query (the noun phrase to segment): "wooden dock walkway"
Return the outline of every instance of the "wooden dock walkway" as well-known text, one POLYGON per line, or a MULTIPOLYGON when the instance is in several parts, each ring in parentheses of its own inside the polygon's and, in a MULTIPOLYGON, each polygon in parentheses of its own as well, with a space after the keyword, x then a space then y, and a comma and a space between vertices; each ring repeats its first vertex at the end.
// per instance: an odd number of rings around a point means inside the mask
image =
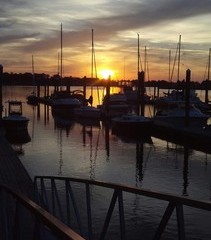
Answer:
POLYGON ((33 190, 34 188, 33 182, 20 160, 4 136, 4 130, 3 130, 0 125, 0 184, 3 184, 8 186, 17 191, 22 193, 26 196, 32 199, 34 196, 33 190))

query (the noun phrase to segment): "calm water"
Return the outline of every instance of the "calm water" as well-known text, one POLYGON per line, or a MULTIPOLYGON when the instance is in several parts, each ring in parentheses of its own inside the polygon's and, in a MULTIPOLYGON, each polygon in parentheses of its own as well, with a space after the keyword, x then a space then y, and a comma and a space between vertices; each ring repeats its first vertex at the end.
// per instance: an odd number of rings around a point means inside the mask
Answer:
MULTIPOLYGON (((106 130, 103 124, 92 123, 92 126, 84 126, 82 122, 77 122, 72 120, 64 121, 52 117, 51 109, 40 105, 39 109, 30 105, 24 104, 24 115, 30 118, 28 130, 31 137, 31 141, 21 146, 23 153, 19 156, 23 164, 32 178, 37 175, 54 175, 85 178, 124 184, 152 190, 175 194, 180 196, 185 195, 196 199, 210 201, 211 199, 211 155, 158 139, 152 137, 152 144, 148 143, 143 143, 143 151, 140 152, 141 144, 124 141, 106 130)), ((156 203, 153 210, 151 200, 144 199, 142 203, 145 208, 140 221, 138 212, 140 203, 134 198, 132 202, 132 211, 127 214, 129 235, 128 239, 140 239, 137 234, 142 232, 139 227, 135 231, 135 226, 144 222, 145 234, 147 240, 155 220, 161 214, 160 205, 156 203), (150 210, 156 213, 154 218, 149 214, 150 210)), ((206 212, 197 211, 188 209, 188 221, 187 225, 188 239, 211 239, 211 215, 206 212)), ((4 87, 3 92, 4 101, 10 99, 25 100, 26 96, 32 92, 32 89, 27 87, 4 87)), ((164 239, 175 239, 174 228, 168 227, 167 233, 164 239)), ((95 88, 95 100, 94 105, 97 105, 97 92, 95 88)), ((148 109, 148 115, 152 114, 152 109, 148 109)))

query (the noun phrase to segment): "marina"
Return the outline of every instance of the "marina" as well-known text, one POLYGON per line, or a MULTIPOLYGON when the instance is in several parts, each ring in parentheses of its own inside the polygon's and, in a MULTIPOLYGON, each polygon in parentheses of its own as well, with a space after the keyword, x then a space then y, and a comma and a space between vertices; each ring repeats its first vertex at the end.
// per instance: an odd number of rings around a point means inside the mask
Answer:
MULTIPOLYGON (((32 180, 37 176, 50 176, 83 178, 92 180, 110 182, 118 184, 124 184, 133 187, 141 188, 175 195, 189 197, 195 199, 209 202, 211 198, 210 189, 210 175, 211 171, 210 164, 211 159, 208 140, 207 147, 202 150, 195 148, 195 146, 181 141, 174 141, 165 134, 165 138, 155 135, 150 136, 150 140, 145 138, 141 138, 137 141, 126 137, 120 137, 112 133, 111 124, 101 121, 86 121, 86 119, 78 119, 64 118, 52 115, 51 107, 44 104, 35 105, 24 104, 24 114, 30 119, 28 129, 32 141, 19 145, 22 149, 22 153, 18 157, 32 180)), ((143 232, 133 228, 129 223, 133 218, 133 226, 140 222, 139 207, 140 201, 132 198, 129 202, 133 211, 128 213, 126 219, 129 239, 139 239, 138 234, 144 234, 149 237, 149 229, 153 227, 153 222, 150 216, 147 212, 152 210, 156 212, 156 216, 160 215, 160 208, 155 208, 157 205, 146 199, 142 200, 145 207, 146 214, 142 215, 144 222, 143 232)), ((187 235, 192 239, 210 239, 210 232, 208 224, 210 217, 209 212, 200 212, 197 217, 200 221, 195 219, 195 211, 190 211, 190 216, 188 220, 187 235)), ((31 91, 31 87, 4 87, 3 96, 4 102, 7 99, 15 98, 24 102, 26 94, 31 91)), ((173 226, 167 229, 163 239, 175 239, 176 232, 173 226)), ((114 220, 110 234, 114 237, 118 223, 114 220)), ((100 205, 102 209, 96 212, 96 217, 98 220, 103 213, 104 205, 100 205)), ((153 111, 153 106, 146 106, 146 112, 148 117, 153 111)), ((18 148, 18 144, 11 144, 10 146, 18 148)), ((100 198, 95 199, 100 203, 102 199, 100 198)), ((93 106, 97 105, 94 98, 93 106)))
POLYGON ((0 84, 0 239, 7 240, 19 239, 50 240, 139 240, 211 240, 211 82, 210 78, 211 56, 210 39, 211 1, 196 2, 180 1, 121 1, 104 1, 53 1, 30 1, 26 2, 6 1, 2 4, 0 84))

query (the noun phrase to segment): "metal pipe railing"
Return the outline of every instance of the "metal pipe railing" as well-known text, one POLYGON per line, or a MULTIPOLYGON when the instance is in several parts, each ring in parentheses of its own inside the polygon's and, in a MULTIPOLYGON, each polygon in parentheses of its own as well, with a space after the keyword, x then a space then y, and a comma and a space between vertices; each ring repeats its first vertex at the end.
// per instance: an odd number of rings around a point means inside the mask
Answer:
MULTIPOLYGON (((123 192, 130 193, 147 197, 160 200, 166 201, 168 204, 159 224, 155 232, 153 239, 160 239, 174 210, 176 210, 177 227, 178 235, 178 239, 185 239, 185 235, 184 216, 183 207, 186 206, 204 210, 211 211, 211 203, 207 201, 201 201, 169 194, 153 191, 131 187, 124 185, 103 182, 86 179, 73 178, 46 176, 36 176, 34 180, 36 188, 38 189, 38 179, 42 184, 40 183, 41 191, 46 190, 43 187, 45 188, 44 180, 54 181, 54 188, 56 188, 56 181, 65 181, 65 186, 69 187, 64 190, 69 196, 68 200, 69 204, 71 199, 74 203, 74 211, 76 211, 76 218, 79 224, 80 220, 81 221, 78 213, 76 201, 74 196, 73 191, 70 187, 70 182, 81 183, 85 185, 86 193, 86 198, 88 229, 88 236, 91 240, 93 235, 92 224, 92 214, 91 205, 90 186, 92 185, 112 189, 114 190, 101 233, 99 239, 104 239, 106 235, 114 208, 117 201, 118 201, 119 210, 120 230, 121 239, 126 239, 125 228, 124 209, 123 192)), ((82 236, 85 235, 81 227, 79 230, 82 236)))
POLYGON ((64 239, 81 240, 85 239, 78 234, 59 220, 53 216, 45 210, 40 206, 30 199, 19 193, 4 185, 0 185, 0 198, 1 202, 0 209, 1 207, 0 214, 1 223, 0 228, 0 233, 1 239, 11 239, 11 232, 9 235, 8 229, 13 229, 12 235, 12 239, 27 239, 25 238, 20 238, 19 234, 20 230, 20 226, 24 226, 24 228, 27 224, 34 225, 34 233, 31 233, 34 239, 41 239, 38 233, 42 224, 46 228, 56 237, 59 239, 64 239), (23 209, 28 211, 33 216, 34 222, 27 222, 28 219, 23 219, 23 209), (12 200, 12 204, 8 199, 8 195, 12 200))

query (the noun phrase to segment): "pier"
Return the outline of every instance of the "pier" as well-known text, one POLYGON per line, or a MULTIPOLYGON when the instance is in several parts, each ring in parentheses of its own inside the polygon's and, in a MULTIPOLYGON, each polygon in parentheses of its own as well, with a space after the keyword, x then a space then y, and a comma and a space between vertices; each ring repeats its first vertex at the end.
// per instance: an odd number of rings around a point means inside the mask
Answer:
POLYGON ((15 152, 7 141, 4 136, 4 128, 3 130, 1 126, 0 129, 0 184, 6 185, 21 192, 23 194, 31 198, 33 198, 34 193, 33 192, 33 182, 20 160, 17 156, 15 152))

